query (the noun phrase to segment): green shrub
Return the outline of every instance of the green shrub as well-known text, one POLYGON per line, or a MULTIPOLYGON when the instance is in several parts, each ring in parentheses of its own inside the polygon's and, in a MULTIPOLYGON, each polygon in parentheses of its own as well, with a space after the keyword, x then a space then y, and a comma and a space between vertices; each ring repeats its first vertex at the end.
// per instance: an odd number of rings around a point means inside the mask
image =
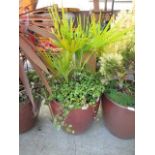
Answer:
POLYGON ((98 75, 92 74, 89 72, 80 72, 76 71, 78 72, 74 72, 71 78, 68 82, 64 81, 60 81, 56 80, 52 81, 51 86, 52 84, 53 92, 49 98, 49 100, 56 100, 60 102, 65 109, 77 109, 82 107, 86 105, 92 105, 96 103, 97 99, 99 99, 99 98, 101 94, 104 90, 104 86, 101 83, 98 75))

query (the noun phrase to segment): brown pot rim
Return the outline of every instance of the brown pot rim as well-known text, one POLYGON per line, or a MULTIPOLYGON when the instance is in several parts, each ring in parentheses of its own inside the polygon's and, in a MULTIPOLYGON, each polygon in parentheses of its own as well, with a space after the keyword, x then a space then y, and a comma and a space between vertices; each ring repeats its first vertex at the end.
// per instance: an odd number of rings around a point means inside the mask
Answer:
POLYGON ((135 108, 130 106, 125 106, 121 105, 118 103, 112 100, 107 96, 109 95, 104 94, 104 95, 111 103, 120 108, 124 109, 135 112, 135 108))
MULTIPOLYGON (((94 106, 100 101, 100 98, 99 98, 96 100, 97 101, 90 105, 88 104, 85 105, 88 105, 87 109, 82 109, 82 107, 78 108, 76 108, 70 109, 70 112, 74 110, 83 110, 83 111, 88 109, 89 107, 94 106)), ((59 101, 53 100, 52 101, 50 101, 48 105, 49 105, 49 107, 51 102, 57 102, 63 109, 63 107, 59 101)))
MULTIPOLYGON (((26 100, 20 103, 19 101, 19 106, 23 107, 25 105, 30 103, 32 105, 31 101, 28 99, 26 99, 26 100)), ((38 105, 36 104, 40 104, 42 103, 37 100, 34 100, 35 104, 38 105)))
POLYGON ((31 101, 28 99, 20 103, 19 101, 19 107, 21 108, 27 105, 27 104, 31 104, 32 105, 31 101))

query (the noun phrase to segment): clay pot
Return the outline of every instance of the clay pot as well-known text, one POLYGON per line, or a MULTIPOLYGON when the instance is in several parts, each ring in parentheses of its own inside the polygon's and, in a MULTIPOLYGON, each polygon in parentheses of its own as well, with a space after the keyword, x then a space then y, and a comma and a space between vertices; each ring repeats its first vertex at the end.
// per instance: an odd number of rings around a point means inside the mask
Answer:
POLYGON ((20 12, 21 14, 26 7, 27 9, 28 7, 29 11, 35 10, 38 2, 38 0, 20 0, 19 6, 20 8, 20 12))
MULTIPOLYGON (((33 112, 32 111, 32 103, 31 105, 30 101, 26 101, 25 103, 20 104, 19 111, 19 133, 23 133, 29 130, 34 127, 35 124, 38 116, 38 113, 37 116, 34 116, 33 112)), ((39 114, 40 105, 38 102, 37 106, 38 104, 38 112, 39 114)))
MULTIPOLYGON (((85 132, 91 125, 95 117, 96 117, 99 106, 99 102, 100 104, 99 100, 97 103, 96 101, 96 104, 92 106, 88 106, 88 108, 83 110, 81 109, 77 109, 71 110, 64 120, 64 123, 67 125, 71 125, 72 127, 72 131, 74 132, 70 132, 68 133, 79 134, 85 132)), ((49 105, 51 113, 55 116, 57 115, 61 116, 63 113, 63 109, 60 103, 59 103, 55 101, 51 101, 49 105)), ((63 129, 68 132, 64 127, 63 129)))
POLYGON ((125 139, 134 138, 135 134, 135 112, 134 108, 122 106, 112 101, 105 95, 103 95, 102 98, 102 105, 103 117, 105 125, 111 133, 119 138, 125 139))

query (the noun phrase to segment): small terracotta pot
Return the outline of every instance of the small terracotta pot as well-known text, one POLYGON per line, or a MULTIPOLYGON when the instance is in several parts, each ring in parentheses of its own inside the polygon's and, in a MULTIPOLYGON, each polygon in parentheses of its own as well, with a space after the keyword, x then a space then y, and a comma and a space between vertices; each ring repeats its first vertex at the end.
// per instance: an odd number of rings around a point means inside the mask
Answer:
POLYGON ((119 138, 125 139, 134 138, 135 134, 135 112, 134 108, 122 106, 112 101, 105 95, 103 95, 102 98, 102 105, 103 117, 105 125, 111 133, 119 138))
MULTIPOLYGON (((37 116, 34 116, 33 112, 32 111, 32 103, 31 105, 30 101, 26 101, 26 102, 20 105, 19 110, 19 133, 23 133, 29 130, 34 127, 36 121, 38 116, 38 113, 37 116)), ((40 104, 37 104, 38 106, 38 112, 39 114, 40 104)))
MULTIPOLYGON (((82 133, 88 129, 91 125, 94 119, 94 117, 96 117, 99 106, 99 102, 100 104, 99 100, 97 103, 96 101, 96 104, 92 106, 88 106, 88 108, 84 110, 80 109, 75 109, 70 111, 68 115, 66 117, 64 121, 65 124, 73 126, 72 127, 73 132, 74 130, 74 134, 78 134, 82 133)), ((60 103, 59 103, 55 101, 51 101, 49 105, 51 113, 55 116, 57 115, 61 116, 63 113, 63 109, 60 103)), ((63 129, 66 131, 64 128, 63 129)))

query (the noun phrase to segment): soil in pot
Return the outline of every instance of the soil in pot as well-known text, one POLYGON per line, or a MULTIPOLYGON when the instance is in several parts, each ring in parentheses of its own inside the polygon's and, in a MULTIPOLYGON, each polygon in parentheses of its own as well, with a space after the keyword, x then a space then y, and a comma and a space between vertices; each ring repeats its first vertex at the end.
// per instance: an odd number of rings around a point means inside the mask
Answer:
MULTIPOLYGON (((34 127, 35 124, 38 117, 38 113, 37 116, 34 116, 33 112, 32 111, 32 105, 30 101, 28 100, 22 103, 20 103, 19 112, 19 133, 23 133, 29 130, 34 127)), ((39 114, 40 105, 39 101, 38 103, 37 101, 38 105, 37 103, 38 111, 39 114)))
POLYGON ((103 95, 102 98, 102 105, 103 117, 105 125, 111 133, 119 138, 126 139, 130 138, 134 138, 135 134, 135 112, 134 108, 128 107, 118 104, 110 99, 109 96, 105 95, 103 95))
POLYGON ((73 134, 79 134, 85 132, 91 125, 93 121, 96 116, 98 110, 99 104, 99 100, 96 104, 86 107, 88 108, 82 109, 74 109, 69 112, 65 118, 63 118, 63 109, 60 103, 59 103, 55 101, 51 101, 49 105, 51 113, 55 116, 62 117, 63 121, 63 125, 62 128, 67 132, 73 134))

